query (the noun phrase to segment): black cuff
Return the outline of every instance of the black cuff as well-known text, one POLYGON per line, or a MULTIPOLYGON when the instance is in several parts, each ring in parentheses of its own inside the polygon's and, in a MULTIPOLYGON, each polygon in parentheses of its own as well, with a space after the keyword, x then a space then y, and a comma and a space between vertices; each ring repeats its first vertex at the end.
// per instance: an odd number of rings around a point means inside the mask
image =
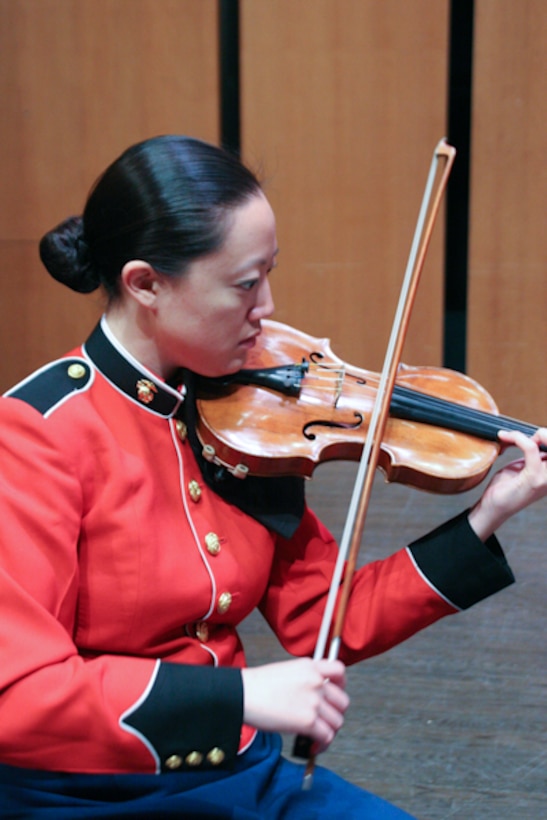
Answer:
POLYGON ((484 544, 478 537, 470 525, 466 511, 410 545, 409 548, 420 570, 432 585, 451 603, 458 609, 466 609, 488 596, 497 592, 513 583, 515 579, 496 537, 492 535, 484 544))
POLYGON ((188 770, 231 768, 238 752, 243 715, 243 687, 240 669, 185 665, 162 662, 152 688, 144 701, 122 721, 144 737, 145 741, 153 748, 158 757, 162 772, 188 770))

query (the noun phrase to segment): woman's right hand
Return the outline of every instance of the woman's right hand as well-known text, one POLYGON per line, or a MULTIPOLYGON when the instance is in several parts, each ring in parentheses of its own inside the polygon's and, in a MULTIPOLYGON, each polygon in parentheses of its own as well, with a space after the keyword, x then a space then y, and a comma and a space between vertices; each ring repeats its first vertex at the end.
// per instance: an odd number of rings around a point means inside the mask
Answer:
POLYGON ((242 670, 244 693, 244 722, 261 730, 296 734, 308 737, 314 741, 313 754, 325 751, 343 724, 344 714, 349 704, 349 698, 345 691, 345 667, 340 661, 320 660, 301 658, 242 670))

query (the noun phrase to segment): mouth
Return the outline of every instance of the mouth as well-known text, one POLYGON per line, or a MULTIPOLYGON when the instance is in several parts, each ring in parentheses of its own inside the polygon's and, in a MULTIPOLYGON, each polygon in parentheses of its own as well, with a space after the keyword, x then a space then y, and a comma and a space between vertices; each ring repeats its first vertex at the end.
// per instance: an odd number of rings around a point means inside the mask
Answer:
POLYGON ((260 328, 241 341, 240 345, 244 347, 253 347, 256 343, 256 341, 261 332, 260 328))
POLYGON ((240 342, 239 346, 247 350, 252 349, 255 345, 258 334, 248 337, 240 342))

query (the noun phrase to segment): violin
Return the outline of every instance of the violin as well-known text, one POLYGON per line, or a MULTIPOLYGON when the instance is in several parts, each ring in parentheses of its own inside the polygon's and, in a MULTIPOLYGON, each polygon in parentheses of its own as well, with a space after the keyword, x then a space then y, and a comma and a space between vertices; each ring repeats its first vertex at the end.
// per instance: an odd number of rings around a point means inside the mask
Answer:
MULTIPOLYGON (((332 460, 360 460, 378 385, 378 374, 345 363, 332 352, 329 339, 319 339, 281 323, 267 319, 247 362, 249 367, 223 379, 201 379, 198 386, 198 432, 205 458, 229 469, 235 475, 243 478, 249 474, 261 476, 297 475, 309 478, 320 463, 332 460)), ((440 367, 399 364, 377 466, 383 471, 387 480, 438 493, 457 493, 473 488, 485 477, 502 449, 497 434, 500 429, 518 429, 531 436, 537 427, 499 414, 495 401, 481 385, 464 374, 440 367)))

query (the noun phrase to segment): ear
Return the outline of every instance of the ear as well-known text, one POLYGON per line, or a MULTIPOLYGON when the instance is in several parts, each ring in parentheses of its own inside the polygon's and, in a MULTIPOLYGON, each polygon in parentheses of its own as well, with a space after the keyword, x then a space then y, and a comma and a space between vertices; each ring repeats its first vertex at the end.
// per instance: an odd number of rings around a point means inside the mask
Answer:
POLYGON ((121 283, 125 292, 143 306, 148 308, 153 307, 156 300, 160 282, 160 275, 152 268, 150 264, 141 260, 131 260, 124 265, 121 272, 121 283))

